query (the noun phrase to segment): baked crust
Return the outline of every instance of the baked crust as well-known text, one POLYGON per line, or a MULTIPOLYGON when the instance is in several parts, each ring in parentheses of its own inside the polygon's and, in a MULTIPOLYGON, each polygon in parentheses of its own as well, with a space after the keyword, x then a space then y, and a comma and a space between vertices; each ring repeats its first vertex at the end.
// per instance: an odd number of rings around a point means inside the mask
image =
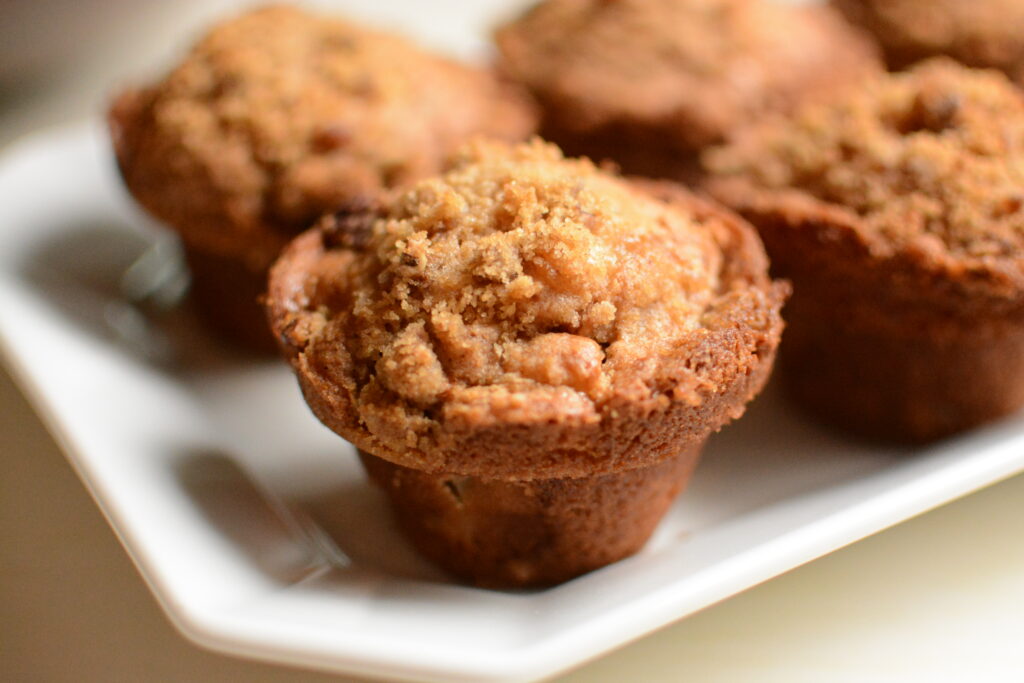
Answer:
POLYGON ((795 290, 786 312, 789 329, 781 360, 789 386, 808 409, 832 422, 867 435, 918 441, 933 440, 1007 414, 1024 404, 1024 214, 1019 200, 1024 174, 1024 98, 1001 74, 973 71, 946 61, 935 61, 902 75, 888 76, 843 101, 807 109, 791 120, 769 123, 705 157, 712 174, 705 187, 759 228, 776 274, 793 280, 795 290))
POLYGON ((532 106, 519 90, 502 83, 486 70, 468 67, 424 52, 401 38, 289 7, 279 6, 254 10, 214 27, 164 79, 150 87, 123 92, 110 107, 109 125, 120 170, 131 193, 152 214, 175 229, 192 248, 240 260, 255 274, 265 270, 287 241, 324 213, 352 201, 361 201, 439 170, 454 148, 475 133, 516 140, 532 133, 537 122, 532 106))
POLYGON ((668 508, 689 480, 700 456, 699 445, 658 464, 617 473, 578 478, 505 481, 426 473, 406 468, 361 452, 359 456, 371 480, 385 491, 395 511, 400 526, 421 554, 459 578, 490 587, 521 587, 557 584, 634 554, 645 544, 668 508))
POLYGON ((186 246, 183 250, 190 277, 188 297, 193 310, 204 324, 221 338, 234 344, 237 348, 265 356, 276 356, 278 349, 277 344, 266 323, 266 318, 259 300, 266 290, 266 271, 253 271, 237 259, 186 246))
POLYGON ((544 135, 564 146, 568 153, 614 158, 629 172, 685 174, 693 160, 686 157, 770 112, 790 110, 797 102, 818 96, 881 68, 872 42, 826 7, 795 7, 759 0, 546 0, 497 32, 496 40, 501 53, 500 69, 532 90, 545 109, 544 135))
POLYGON ((891 69, 903 69, 918 61, 935 56, 949 56, 972 67, 997 68, 1019 82, 1024 78, 1024 4, 1016 0, 892 0, 832 0, 832 4, 852 22, 868 30, 881 45, 891 69))
POLYGON ((891 251, 891 245, 878 246, 876 236, 862 230, 846 211, 795 195, 765 197, 763 192, 742 183, 717 183, 714 188, 719 199, 732 203, 757 227, 772 258, 773 272, 794 282, 794 292, 786 307, 787 332, 780 359, 783 378, 792 395, 809 411, 825 421, 861 435, 888 440, 919 442, 938 439, 1009 414, 1024 404, 1024 294, 1017 270, 965 263, 946 252, 891 251))
POLYGON ((272 268, 267 303, 270 324, 295 369, 309 406, 327 426, 372 455, 423 472, 522 480, 589 476, 653 465, 695 447, 729 420, 737 418, 768 377, 783 324, 778 312, 788 288, 768 279, 764 252, 752 229, 734 216, 672 184, 620 180, 584 161, 563 160, 555 148, 538 144, 513 147, 493 143, 469 147, 441 179, 423 182, 390 206, 327 221, 296 239, 272 268), (455 252, 431 251, 449 242, 459 244, 455 252), (529 293, 511 310, 506 298, 529 293), (525 263, 533 276, 523 280, 517 269, 525 263), (514 214, 519 227, 498 227, 514 214), (493 280, 495 263, 504 264, 493 280))

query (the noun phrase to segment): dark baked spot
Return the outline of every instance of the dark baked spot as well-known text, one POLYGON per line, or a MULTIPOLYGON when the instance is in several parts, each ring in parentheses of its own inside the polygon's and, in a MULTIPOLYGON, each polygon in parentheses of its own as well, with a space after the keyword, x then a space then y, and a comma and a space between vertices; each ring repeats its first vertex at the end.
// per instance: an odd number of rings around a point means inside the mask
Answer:
POLYGON ((353 138, 353 132, 351 128, 347 126, 338 124, 329 124, 315 131, 312 137, 311 144, 314 153, 328 153, 342 148, 349 144, 353 138))
POLYGON ((372 226, 379 214, 380 206, 377 199, 369 196, 356 196, 346 201, 332 213, 326 215, 319 221, 317 226, 322 233, 325 245, 332 248, 346 248, 356 250, 364 248, 370 238, 372 226))
POLYGON ((444 486, 458 505, 463 505, 463 500, 460 490, 456 483, 451 479, 444 480, 444 486))
POLYGON ((922 132, 939 134, 954 127, 956 123, 956 118, 961 109, 962 99, 958 93, 919 93, 914 99, 912 104, 902 115, 897 123, 896 128, 902 136, 922 132))

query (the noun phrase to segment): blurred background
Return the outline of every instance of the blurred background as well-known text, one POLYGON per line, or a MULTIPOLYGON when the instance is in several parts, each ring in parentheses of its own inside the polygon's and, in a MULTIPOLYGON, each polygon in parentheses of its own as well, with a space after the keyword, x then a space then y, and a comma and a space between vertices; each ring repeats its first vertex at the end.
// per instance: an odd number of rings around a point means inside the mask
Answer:
MULTIPOLYGON (((961 681, 1024 681, 1020 608, 1024 603, 1024 521, 1019 514, 1024 478, 1018 477, 808 565, 662 631, 567 676, 566 681, 961 681)), ((50 436, 4 370, 0 369, 0 612, 0 681, 340 681, 348 679, 250 663, 200 651, 173 630, 50 436)), ((184 50, 209 21, 254 3, 244 0, 4 0, 0 5, 0 150, 17 137, 40 128, 101 115, 109 94, 126 83, 146 80, 184 50)), ((429 46, 470 59, 486 55, 486 22, 498 6, 511 16, 529 0, 429 0, 443 19, 428 26, 411 24, 401 0, 307 2, 412 34, 429 46)))
MULTIPOLYGON (((180 56, 211 22, 248 6, 270 4, 253 0, 112 0, 4 0, 0 5, 0 144, 31 130, 103 112, 109 94, 125 84, 147 81, 180 56)), ((307 7, 340 12, 374 25, 391 28, 417 37, 420 43, 445 53, 468 59, 484 59, 489 49, 485 38, 495 15, 512 16, 531 3, 527 0, 428 0, 440 20, 427 25, 417 21, 406 11, 407 0, 316 0, 301 3, 307 7)))

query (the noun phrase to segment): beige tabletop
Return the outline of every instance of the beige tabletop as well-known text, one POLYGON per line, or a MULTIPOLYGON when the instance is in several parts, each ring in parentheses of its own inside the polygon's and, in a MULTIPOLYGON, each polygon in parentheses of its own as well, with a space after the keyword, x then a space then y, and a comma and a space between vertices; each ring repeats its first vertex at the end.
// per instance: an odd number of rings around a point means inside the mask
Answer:
MULTIPOLYGON (((565 676, 561 681, 776 681, 783 682, 937 681, 1024 682, 1024 476, 1018 476, 804 566, 593 662, 565 676)), ((252 663, 205 652, 183 640, 166 620, 98 510, 29 405, 4 371, 0 375, 0 681, 106 682, 111 681, 344 681, 349 679, 252 663)), ((105 64, 82 65, 72 76, 52 77, 16 89, 0 86, 0 147, 29 130, 89 115, 110 83, 110 54, 105 64)))

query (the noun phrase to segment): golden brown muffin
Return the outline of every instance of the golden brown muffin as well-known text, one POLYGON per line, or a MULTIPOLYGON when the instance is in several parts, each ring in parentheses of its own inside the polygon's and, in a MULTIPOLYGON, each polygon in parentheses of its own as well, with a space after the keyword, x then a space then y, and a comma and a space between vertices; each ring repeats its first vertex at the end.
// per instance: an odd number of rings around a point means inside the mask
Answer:
POLYGON ((970 66, 998 68, 1019 82, 1024 78, 1024 2, 1014 0, 832 0, 832 4, 854 23, 868 30, 880 43, 891 68, 902 69, 917 61, 936 56, 950 56, 970 66))
POLYGON ((1024 95, 997 72, 977 71, 938 59, 904 74, 880 77, 869 86, 834 103, 806 107, 792 119, 769 122, 744 134, 736 143, 707 154, 711 193, 740 211, 759 228, 777 273, 792 280, 796 291, 786 312, 789 325, 782 363, 797 398, 822 417, 865 434, 923 441, 951 434, 1016 410, 1024 401, 1024 95))
POLYGON ((266 337, 262 314, 249 296, 264 287, 265 271, 287 241, 324 213, 350 204, 363 205, 382 192, 439 171, 444 160, 470 135, 485 134, 514 140, 526 138, 536 125, 533 110, 520 94, 485 71, 460 65, 424 52, 403 39, 290 7, 270 7, 250 12, 214 27, 160 83, 120 95, 110 109, 110 127, 118 162, 129 190, 148 211, 178 232, 189 249, 197 290, 212 307, 211 318, 222 326, 249 310, 260 339, 266 337), (231 276, 226 282, 217 276, 225 271, 231 276))
POLYGON ((443 566, 482 583, 536 584, 563 580, 637 550, 686 478, 706 437, 742 412, 768 376, 781 328, 778 312, 786 288, 771 283, 761 246, 750 226, 672 185, 624 181, 584 161, 564 160, 556 147, 538 142, 519 146, 482 142, 466 148, 443 176, 422 181, 398 198, 364 214, 329 218, 294 241, 271 271, 267 313, 314 412, 329 427, 384 464, 369 468, 391 495, 408 532, 443 566), (589 543, 619 550, 575 556, 551 528, 592 529, 589 543), (486 534, 510 515, 535 516, 535 524, 514 524, 542 535, 516 541, 486 534), (615 514, 637 521, 598 540, 596 520, 615 514), (472 498, 454 478, 468 478, 479 493, 472 498))
POLYGON ((384 490, 407 537, 422 555, 455 575, 482 585, 500 587, 557 584, 629 556, 641 549, 679 493, 686 486, 698 462, 702 444, 697 444, 662 462, 617 473, 571 478, 509 480, 430 473, 398 465, 362 452, 359 457, 371 480, 384 490))
POLYGON ((763 0, 545 0, 514 22, 498 30, 496 37, 504 72, 532 89, 544 108, 544 134, 572 153, 617 160, 626 171, 658 176, 688 176, 698 150, 721 141, 735 129, 774 111, 787 110, 803 99, 815 97, 881 68, 872 43, 827 7, 793 7, 763 0))

